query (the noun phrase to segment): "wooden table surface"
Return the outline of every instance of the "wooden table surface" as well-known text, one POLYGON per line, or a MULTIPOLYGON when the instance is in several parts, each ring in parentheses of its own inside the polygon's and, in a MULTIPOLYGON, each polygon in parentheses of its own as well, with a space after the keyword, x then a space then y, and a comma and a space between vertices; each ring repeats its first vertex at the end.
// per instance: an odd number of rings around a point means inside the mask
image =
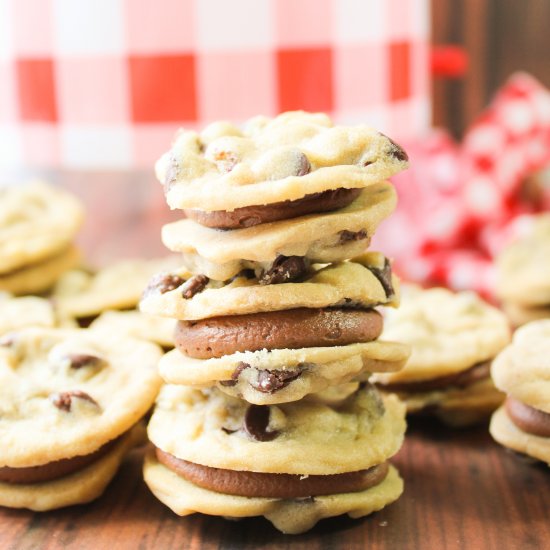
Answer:
MULTIPOLYGON (((399 500, 380 512, 359 520, 342 517, 323 521, 308 533, 296 536, 283 536, 261 517, 236 522, 200 515, 179 518, 153 497, 141 479, 142 451, 136 450, 129 457, 102 497, 93 503, 40 514, 19 510, 0 509, 0 550, 76 549, 83 550, 112 549, 227 549, 248 548, 405 549, 524 550, 550 548, 550 469, 539 463, 532 463, 502 448, 493 442, 484 426, 469 430, 452 431, 434 422, 417 420, 411 423, 403 448, 393 460, 405 481, 405 492, 399 500)), ((64 172, 51 177, 81 196, 88 206, 89 215, 79 240, 90 262, 105 263, 117 257, 163 255, 159 234, 161 224, 178 217, 166 209, 160 189, 150 174, 79 174, 64 172)))

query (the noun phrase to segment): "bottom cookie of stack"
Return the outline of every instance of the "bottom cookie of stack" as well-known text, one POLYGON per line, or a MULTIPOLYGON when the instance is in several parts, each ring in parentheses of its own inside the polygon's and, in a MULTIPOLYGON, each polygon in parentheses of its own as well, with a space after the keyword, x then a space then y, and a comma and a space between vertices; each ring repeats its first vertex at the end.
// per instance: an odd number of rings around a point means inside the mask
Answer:
POLYGON ((145 481, 156 496, 180 516, 196 512, 238 518, 263 515, 283 532, 294 534, 308 530, 320 519, 347 513, 352 517, 361 517, 382 508, 400 497, 403 485, 396 471, 386 462, 401 446, 405 429, 404 407, 393 395, 382 399, 373 387, 354 383, 306 397, 302 401, 268 406, 250 405, 214 389, 201 391, 179 386, 166 385, 162 390, 148 428, 149 437, 155 447, 148 455, 144 468, 145 481))

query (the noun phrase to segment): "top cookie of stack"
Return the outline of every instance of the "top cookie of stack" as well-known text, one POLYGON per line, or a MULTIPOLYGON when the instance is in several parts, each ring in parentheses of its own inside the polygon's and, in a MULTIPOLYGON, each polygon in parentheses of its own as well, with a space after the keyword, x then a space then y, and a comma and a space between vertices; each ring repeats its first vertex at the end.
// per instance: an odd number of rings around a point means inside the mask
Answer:
POLYGON ((365 251, 379 223, 395 209, 396 195, 387 178, 407 166, 407 154, 386 136, 365 126, 335 127, 326 115, 292 112, 270 119, 262 116, 250 120, 242 130, 228 123, 214 123, 201 132, 180 131, 170 151, 157 162, 157 177, 163 182, 169 206, 185 210, 187 218, 163 227, 163 242, 169 249, 182 253, 183 269, 158 275, 147 288, 140 306, 144 311, 179 319, 175 337, 177 350, 166 355, 160 365, 162 377, 170 383, 207 387, 217 385, 222 391, 256 404, 289 402, 331 386, 368 376, 371 371, 384 372, 401 368, 408 351, 399 344, 376 342, 382 328, 382 318, 372 307, 382 304, 397 305, 397 282, 392 276, 389 261, 379 253, 367 253, 345 262, 365 251))

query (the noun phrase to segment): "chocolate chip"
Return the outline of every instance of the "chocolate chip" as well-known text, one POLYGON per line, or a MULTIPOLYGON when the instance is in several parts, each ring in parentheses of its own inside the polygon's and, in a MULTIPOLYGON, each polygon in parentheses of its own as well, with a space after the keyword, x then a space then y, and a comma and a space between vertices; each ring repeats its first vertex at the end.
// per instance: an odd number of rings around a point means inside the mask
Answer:
POLYGON ((392 274, 391 265, 388 259, 385 257, 384 268, 379 268, 368 266, 367 267, 380 282, 385 292, 387 299, 394 295, 394 289, 392 283, 392 274))
POLYGON ((181 170, 180 162, 173 156, 169 159, 169 165, 165 175, 164 184, 164 189, 165 193, 169 191, 173 185, 178 181, 181 170))
POLYGON ((306 273, 309 267, 309 262, 305 257, 295 256, 288 257, 281 255, 279 255, 268 270, 263 270, 258 278, 258 282, 262 285, 279 284, 294 280, 306 273))
POLYGON ((348 242, 362 240, 367 239, 368 235, 366 230, 362 229, 362 230, 355 232, 347 230, 343 230, 339 232, 339 244, 344 244, 348 242))
POLYGON ((152 278, 149 282, 143 293, 143 298, 144 298, 152 294, 163 294, 177 288, 183 284, 185 280, 177 275, 168 273, 159 273, 152 278))
POLYGON ((186 281, 181 290, 181 294, 184 299, 190 299, 197 294, 203 291, 209 281, 208 277, 202 274, 191 277, 192 278, 186 281))
POLYGON ((99 407, 99 404, 88 394, 80 390, 73 390, 71 391, 58 393, 50 395, 51 400, 53 405, 59 409, 68 412, 70 412, 72 404, 72 399, 77 398, 86 400, 95 405, 99 407))
POLYGON ((250 280, 255 278, 255 275, 254 270, 250 269, 244 269, 229 279, 227 280, 227 284, 229 284, 239 278, 245 278, 250 280))
POLYGON ((254 388, 263 393, 273 393, 287 386, 291 382, 299 378, 305 369, 305 364, 301 363, 295 369, 281 370, 259 370, 256 384, 251 384, 254 388))
POLYGON ((106 361, 99 357, 89 354, 69 354, 65 357, 68 359, 70 368, 77 369, 90 366, 93 367, 102 367, 106 365, 106 361))
POLYGON ((230 435, 238 431, 239 430, 235 430, 224 427, 220 428, 227 434, 230 435))
POLYGON ((311 164, 308 158, 304 153, 300 153, 298 157, 296 168, 296 176, 303 176, 308 174, 311 170, 311 164))
POLYGON ((252 438, 258 441, 264 442, 273 440, 279 435, 278 431, 267 431, 270 415, 270 407, 262 405, 250 405, 245 414, 243 427, 246 434, 252 438))
POLYGON ((220 385, 227 387, 234 387, 238 383, 238 379, 243 370, 250 368, 249 364, 244 362, 240 362, 234 370, 231 376, 231 380, 220 381, 220 385))
POLYGON ((397 160, 404 162, 409 160, 408 156, 404 149, 387 136, 383 134, 380 134, 387 138, 390 144, 389 154, 397 160))

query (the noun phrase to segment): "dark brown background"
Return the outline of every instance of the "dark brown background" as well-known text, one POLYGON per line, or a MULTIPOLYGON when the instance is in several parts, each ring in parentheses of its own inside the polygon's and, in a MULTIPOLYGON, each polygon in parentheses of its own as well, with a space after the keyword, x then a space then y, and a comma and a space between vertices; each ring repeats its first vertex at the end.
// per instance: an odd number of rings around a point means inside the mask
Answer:
POLYGON ((550 88, 550 0, 432 0, 432 34, 434 44, 445 44, 449 43, 463 45, 469 55, 470 66, 466 78, 455 80, 437 78, 434 82, 434 124, 451 128, 455 136, 460 136, 464 129, 489 101, 493 94, 513 72, 520 70, 529 72, 550 88))

